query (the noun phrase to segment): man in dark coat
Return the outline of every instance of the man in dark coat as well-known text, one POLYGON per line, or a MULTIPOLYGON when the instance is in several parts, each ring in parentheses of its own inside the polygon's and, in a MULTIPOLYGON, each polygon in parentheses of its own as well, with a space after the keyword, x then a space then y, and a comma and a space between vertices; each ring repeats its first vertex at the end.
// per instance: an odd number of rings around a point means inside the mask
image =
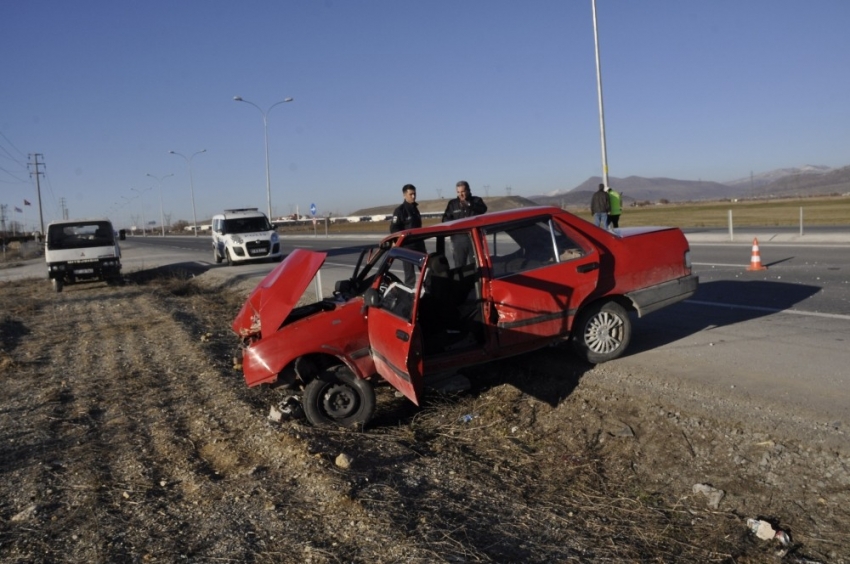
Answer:
POLYGON ((610 203, 608 195, 605 190, 605 184, 599 183, 597 192, 594 193, 591 202, 591 211, 593 215, 595 225, 603 229, 607 229, 607 217, 610 210, 610 203))
MULTIPOLYGON (((486 213, 487 207, 482 198, 472 195, 468 182, 459 180, 456 185, 457 198, 450 200, 442 217, 443 222, 479 215, 486 213)), ((452 237, 453 255, 456 267, 466 265, 472 256, 472 243, 468 235, 458 235, 452 237)))
MULTIPOLYGON (((405 184, 402 189, 404 202, 394 210, 392 219, 390 225, 390 232, 394 233, 405 230, 422 227, 422 222, 421 217, 416 200, 416 189, 414 185, 410 184, 405 184)), ((417 278, 413 264, 404 261, 405 285, 411 288, 414 288, 417 278)), ((410 244, 404 246, 416 251, 427 252, 424 243, 422 241, 410 244)))

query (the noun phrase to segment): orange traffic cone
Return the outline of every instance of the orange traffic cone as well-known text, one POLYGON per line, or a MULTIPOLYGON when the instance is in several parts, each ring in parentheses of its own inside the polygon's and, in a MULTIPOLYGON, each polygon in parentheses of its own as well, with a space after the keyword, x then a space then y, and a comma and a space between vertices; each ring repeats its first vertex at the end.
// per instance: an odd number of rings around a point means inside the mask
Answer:
POLYGON ((752 249, 752 253, 750 266, 746 269, 749 271, 754 271, 767 270, 767 267, 762 265, 760 255, 758 243, 757 238, 754 238, 752 249))

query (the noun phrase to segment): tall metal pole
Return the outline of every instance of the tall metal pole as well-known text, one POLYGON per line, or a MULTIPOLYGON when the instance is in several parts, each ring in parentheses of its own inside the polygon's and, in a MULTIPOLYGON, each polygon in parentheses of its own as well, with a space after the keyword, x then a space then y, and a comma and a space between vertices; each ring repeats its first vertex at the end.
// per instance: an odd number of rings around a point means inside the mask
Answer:
POLYGON ((162 186, 162 181, 166 178, 174 175, 172 173, 159 178, 149 173, 145 174, 157 180, 159 184, 160 188, 159 192, 160 198, 161 227, 161 233, 162 237, 165 237, 165 232, 163 203, 162 186))
POLYGON ((197 155, 206 152, 206 148, 193 154, 188 158, 184 155, 172 150, 168 153, 177 155, 185 159, 189 170, 190 184, 190 189, 193 217, 193 230, 196 237, 198 236, 198 228, 195 209, 192 168, 191 161, 197 155))
POLYGON ((139 195, 141 206, 141 212, 143 237, 146 237, 146 225, 144 213, 144 203, 141 197, 144 192, 151 190, 151 187, 141 190, 135 188, 131 188, 131 190, 137 192, 139 195))
POLYGON ((233 101, 242 102, 252 105, 260 111, 263 117, 264 130, 265 152, 266 179, 267 191, 267 195, 268 215, 269 221, 273 221, 272 212, 271 200, 270 181, 269 156, 268 129, 268 124, 267 117, 272 108, 283 103, 292 102, 295 98, 288 97, 271 105, 268 110, 264 111, 254 103, 244 99, 240 96, 234 96, 233 101))
POLYGON ((597 24, 596 0, 592 0, 593 24, 594 29, 595 53, 597 76, 598 101, 600 125, 601 145, 603 176, 603 182, 606 187, 608 186, 608 170, 606 140, 604 120, 603 93, 602 87, 601 68, 599 44, 597 24))

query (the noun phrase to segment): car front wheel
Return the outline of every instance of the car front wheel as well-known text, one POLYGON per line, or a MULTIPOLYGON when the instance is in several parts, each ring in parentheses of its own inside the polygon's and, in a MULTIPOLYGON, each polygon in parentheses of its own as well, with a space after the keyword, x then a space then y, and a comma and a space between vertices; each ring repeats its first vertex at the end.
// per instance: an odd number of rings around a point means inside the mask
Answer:
POLYGON ((58 278, 53 278, 52 281, 52 285, 55 292, 58 293, 62 291, 63 287, 63 280, 62 280, 58 278))
POLYGON ((572 332, 572 339, 578 354, 590 363, 597 364, 619 358, 628 346, 631 336, 631 322, 627 311, 619 304, 613 301, 594 303, 581 311, 575 322, 572 332))
POLYGON ((376 400, 374 391, 370 383, 355 376, 347 367, 337 366, 324 371, 307 385, 303 397, 303 406, 306 417, 311 424, 318 426, 336 425, 346 427, 365 425, 371 418, 374 412, 376 400))

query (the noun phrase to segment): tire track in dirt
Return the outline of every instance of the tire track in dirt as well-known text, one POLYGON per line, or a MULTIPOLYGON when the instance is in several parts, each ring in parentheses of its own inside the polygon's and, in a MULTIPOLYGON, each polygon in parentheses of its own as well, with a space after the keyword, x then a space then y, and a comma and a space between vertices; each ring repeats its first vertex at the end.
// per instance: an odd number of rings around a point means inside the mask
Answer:
MULTIPOLYGON (((481 385, 473 394, 442 399, 432 395, 424 409, 413 409, 386 387, 380 389, 381 415, 367 432, 311 428, 294 421, 271 425, 264 417, 271 399, 266 392, 248 389, 229 363, 235 340, 228 326, 242 300, 225 292, 180 280, 158 279, 116 288, 93 285, 69 287, 60 295, 27 284, 0 287, 0 377, 4 392, 0 412, 0 562, 369 562, 624 561, 723 561, 773 562, 773 552, 747 540, 739 516, 729 510, 705 511, 703 500, 687 497, 695 469, 711 470, 718 461, 707 418, 693 428, 654 400, 631 401, 618 382, 601 385, 598 367, 578 385, 563 355, 550 351, 482 368, 470 377, 481 385), (350 469, 337 468, 333 459, 343 451, 354 458, 350 469), (627 421, 635 435, 618 435, 627 421), (684 475, 673 479, 663 469, 673 468, 684 475)), ((771 466, 778 470, 803 459, 773 450, 771 466)), ((835 526, 819 529, 831 535, 848 517, 834 509, 835 526)))

